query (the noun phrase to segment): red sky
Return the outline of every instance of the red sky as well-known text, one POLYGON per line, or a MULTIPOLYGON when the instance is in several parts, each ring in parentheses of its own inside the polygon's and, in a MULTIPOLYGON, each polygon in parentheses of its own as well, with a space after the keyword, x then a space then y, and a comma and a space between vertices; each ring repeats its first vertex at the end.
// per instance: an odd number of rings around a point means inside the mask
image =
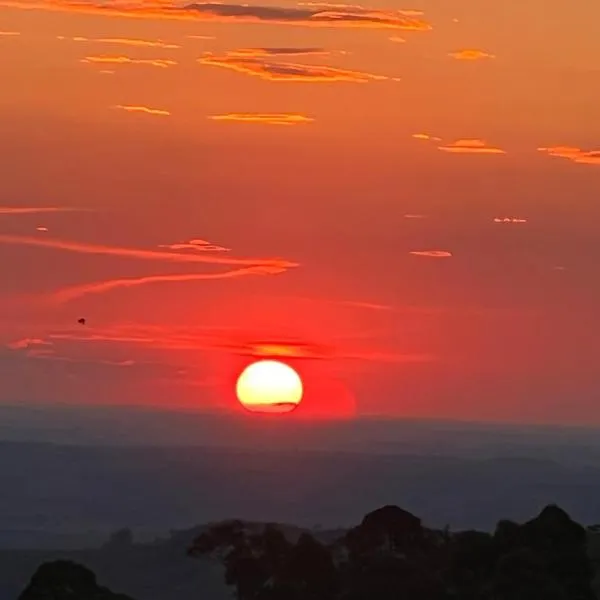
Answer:
POLYGON ((523 4, 422 0, 409 5, 368 3, 362 6, 266 2, 261 5, 70 1, 66 0, 0 0, 0 276, 0 402, 169 405, 232 411, 232 379, 250 357, 275 350, 297 365, 308 383, 306 402, 318 413, 551 422, 599 423, 596 404, 600 396, 598 300, 600 158, 598 2, 584 0, 570 13, 559 0, 533 0, 523 4))

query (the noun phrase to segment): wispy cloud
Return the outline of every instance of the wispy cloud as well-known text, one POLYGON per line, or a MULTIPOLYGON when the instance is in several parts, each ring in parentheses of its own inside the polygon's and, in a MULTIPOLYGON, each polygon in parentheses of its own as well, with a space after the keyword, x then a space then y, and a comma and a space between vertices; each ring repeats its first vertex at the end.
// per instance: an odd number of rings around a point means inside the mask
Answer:
POLYGON ((199 239, 193 239, 186 242, 183 242, 171 244, 162 244, 158 247, 173 250, 191 250, 203 252, 227 252, 231 249, 225 247, 213 244, 205 240, 199 239))
POLYGON ((428 216, 424 214, 414 213, 407 213, 409 214, 405 214, 402 216, 406 219, 424 219, 428 218, 428 216))
POLYGON ((264 357, 282 357, 300 359, 344 359, 396 363, 419 362, 437 360, 435 356, 428 354, 405 352, 383 352, 376 349, 350 348, 346 341, 343 348, 336 345, 309 342, 298 338, 258 336, 250 332, 201 328, 186 328, 182 330, 157 326, 140 326, 120 325, 109 328, 79 333, 67 332, 50 334, 49 339, 75 342, 128 344, 174 351, 222 351, 243 356, 264 357))
POLYGON ((445 152, 454 153, 486 154, 506 154, 506 152, 500 148, 488 146, 485 141, 478 139, 461 139, 446 145, 438 146, 438 149, 445 152))
POLYGON ((79 42, 85 42, 103 44, 128 46, 132 47, 170 49, 178 49, 182 47, 177 44, 166 42, 162 40, 152 40, 132 38, 90 38, 82 36, 70 37, 58 36, 58 39, 79 42))
POLYGON ((120 288, 128 288, 159 283, 188 282, 227 279, 250 275, 273 275, 285 272, 288 268, 266 265, 259 265, 218 273, 195 273, 173 274, 164 274, 140 277, 120 278, 95 282, 64 288, 52 294, 52 299, 59 303, 64 303, 86 295, 104 293, 120 288))
POLYGON ((282 62, 268 61, 256 58, 243 58, 232 53, 220 56, 208 53, 198 61, 206 65, 221 67, 252 76, 271 81, 306 82, 345 82, 364 83, 375 80, 388 80, 388 77, 365 72, 349 70, 326 66, 282 62))
MULTIPOLYGON (((363 11, 369 10, 362 5, 350 3, 344 3, 309 1, 302 1, 297 3, 298 6, 315 8, 338 9, 347 10, 345 9, 363 11)), ((422 16, 425 14, 423 10, 409 9, 398 9, 397 13, 407 16, 422 16)))
POLYGON ((5 346, 10 349, 15 350, 24 350, 32 348, 37 348, 45 346, 51 346, 53 345, 51 341, 46 340, 39 338, 24 338, 9 343, 5 346))
POLYGON ((492 59, 496 58, 495 55, 489 53, 485 51, 476 49, 465 49, 449 53, 449 56, 453 58, 458 60, 469 61, 474 61, 486 59, 492 59))
POLYGON ((299 296, 279 296, 283 300, 307 302, 317 304, 325 304, 334 305, 340 307, 345 307, 359 309, 364 309, 374 311, 391 311, 395 309, 392 306, 375 302, 352 300, 299 296))
POLYGON ((403 38, 398 36, 392 36, 388 38, 389 40, 395 43, 404 43, 407 41, 403 38))
POLYGON ((527 219, 515 217, 497 217, 492 220, 496 223, 509 224, 522 224, 527 223, 527 219))
POLYGON ((222 265, 256 267, 269 267, 283 269, 297 267, 298 263, 288 261, 281 259, 272 259, 234 258, 198 253, 180 253, 141 249, 106 246, 56 239, 0 234, 0 244, 20 245, 47 248, 83 254, 92 254, 161 262, 186 263, 198 263, 222 265))
POLYGON ((577 147, 563 146, 553 146, 555 147, 538 148, 538 151, 543 152, 553 157, 565 158, 575 163, 582 164, 600 165, 600 150, 584 150, 577 147))
POLYGON ((391 29, 419 31, 431 30, 431 25, 421 17, 421 12, 394 10, 383 10, 350 5, 306 5, 294 7, 218 3, 214 2, 195 2, 185 6, 174 6, 171 2, 139 0, 126 3, 107 4, 98 0, 0 0, 0 6, 29 9, 79 12, 106 16, 157 19, 172 19, 214 22, 259 23, 313 27, 391 29))
POLYGON ((162 68, 167 68, 179 64, 175 61, 167 59, 144 59, 132 58, 124 56, 88 56, 80 60, 81 62, 95 64, 121 64, 119 65, 127 64, 144 65, 162 68))
POLYGON ((411 136, 415 139, 430 141, 441 141, 442 139, 438 137, 432 136, 428 134, 424 133, 416 133, 411 136))
POLYGON ((346 300, 342 300, 335 303, 350 307, 370 310, 379 311, 388 311, 393 310, 393 307, 387 305, 371 302, 356 301, 346 300))
POLYGON ((217 121, 222 121, 252 123, 272 125, 276 125, 291 126, 313 122, 315 119, 296 113, 228 113, 230 114, 214 115, 208 117, 209 119, 217 121))
POLYGON ((112 108, 120 110, 131 113, 139 113, 152 115, 159 116, 170 116, 171 112, 163 109, 151 108, 146 106, 140 105, 116 105, 112 108))
POLYGON ((23 340, 23 342, 30 341, 34 342, 38 345, 19 346, 15 345, 9 347, 13 350, 20 351, 26 358, 35 359, 48 360, 61 362, 91 364, 104 365, 116 367, 131 367, 137 364, 132 360, 112 360, 93 358, 85 358, 61 355, 56 353, 51 342, 43 340, 23 340))
POLYGON ((16 31, 0 31, 0 37, 16 37, 21 35, 21 33, 16 31))
POLYGON ((453 256, 451 252, 438 250, 425 250, 421 251, 411 251, 409 254, 422 257, 441 258, 448 258, 453 256))
POLYGON ((262 58, 274 56, 292 56, 315 55, 327 55, 331 53, 323 48, 307 47, 256 47, 254 48, 244 48, 235 50, 228 53, 229 56, 234 56, 248 58, 262 58))
POLYGON ((187 35, 186 37, 190 39, 203 40, 213 40, 217 38, 215 36, 205 35, 187 35))
POLYGON ((86 211, 90 209, 71 207, 18 207, 0 206, 0 215, 20 215, 29 214, 52 213, 86 211))

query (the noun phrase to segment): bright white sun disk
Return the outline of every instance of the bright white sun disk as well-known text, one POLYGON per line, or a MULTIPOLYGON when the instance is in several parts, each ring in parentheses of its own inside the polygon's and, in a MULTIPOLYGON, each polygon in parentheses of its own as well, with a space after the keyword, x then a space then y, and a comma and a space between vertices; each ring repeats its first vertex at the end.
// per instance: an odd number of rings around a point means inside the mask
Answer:
POLYGON ((244 407, 252 411, 275 412, 289 412, 299 404, 303 395, 303 387, 301 379, 297 372, 290 366, 282 362, 274 360, 262 360, 251 364, 245 369, 237 380, 236 393, 239 400, 244 407))

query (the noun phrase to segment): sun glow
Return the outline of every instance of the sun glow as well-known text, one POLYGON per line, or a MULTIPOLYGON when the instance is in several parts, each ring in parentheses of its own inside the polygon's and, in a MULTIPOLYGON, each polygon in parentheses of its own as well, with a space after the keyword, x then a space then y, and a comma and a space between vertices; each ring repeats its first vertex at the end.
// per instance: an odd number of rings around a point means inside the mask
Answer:
POLYGON ((293 368, 282 362, 274 360, 261 360, 251 364, 242 372, 237 381, 236 388, 236 394, 241 404, 247 409, 253 412, 286 413, 296 408, 302 400, 303 392, 303 386, 301 378, 293 368))

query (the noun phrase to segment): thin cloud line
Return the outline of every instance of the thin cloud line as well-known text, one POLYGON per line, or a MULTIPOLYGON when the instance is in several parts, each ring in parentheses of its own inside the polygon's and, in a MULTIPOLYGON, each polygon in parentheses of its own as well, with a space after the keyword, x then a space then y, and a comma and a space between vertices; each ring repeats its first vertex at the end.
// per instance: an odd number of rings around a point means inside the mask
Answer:
POLYGON ((88 211, 92 209, 76 207, 18 207, 0 206, 0 215, 6 215, 15 214, 13 215, 26 214, 54 213, 63 212, 71 212, 88 211))
POLYGON ((168 274, 129 278, 124 278, 102 281, 65 288, 52 294, 52 298, 55 302, 64 303, 86 295, 102 293, 121 288, 127 288, 156 283, 173 282, 184 282, 206 280, 228 279, 248 275, 267 275, 280 273, 286 270, 257 266, 213 274, 192 273, 184 274, 168 274))
POLYGON ((271 267, 285 269, 300 266, 297 263, 280 259, 239 259, 220 256, 200 254, 187 254, 155 251, 131 248, 114 247, 54 239, 45 239, 26 236, 20 236, 0 234, 0 243, 50 248, 84 254, 92 254, 114 256, 144 260, 186 263, 196 263, 259 267, 271 267))

